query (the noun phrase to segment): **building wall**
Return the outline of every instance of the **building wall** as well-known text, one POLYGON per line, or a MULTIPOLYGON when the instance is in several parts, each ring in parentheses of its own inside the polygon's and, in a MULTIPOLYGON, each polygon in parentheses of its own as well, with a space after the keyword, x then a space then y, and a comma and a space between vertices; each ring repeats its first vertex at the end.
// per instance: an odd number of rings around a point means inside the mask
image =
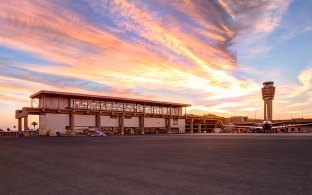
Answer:
POLYGON ((109 116, 101 116, 101 126, 104 127, 119 127, 119 120, 118 116, 117 118, 112 118, 109 116))
POLYGON ((170 119, 170 124, 171 128, 177 128, 179 129, 179 133, 185 133, 185 119, 170 119))
MULTIPOLYGON (((65 133, 66 126, 70 126, 70 114, 50 113, 45 114, 47 115, 39 115, 39 127, 41 135, 46 135, 46 131, 50 131, 50 135, 54 135, 56 131, 57 132, 65 133)), ((84 115, 74 114, 75 120, 74 127, 96 127, 96 115, 84 115)), ((149 128, 166 128, 166 118, 152 118, 144 117, 144 127, 149 128)), ((119 127, 119 116, 115 118, 111 118, 111 116, 101 116, 101 127, 119 127)), ((170 119, 170 124, 171 128, 179 129, 179 133, 185 133, 185 119, 170 119)), ((125 118, 124 123, 124 127, 129 127, 140 128, 140 117, 132 117, 130 118, 125 118)))
POLYGON ((166 128, 166 119, 164 118, 146 118, 148 117, 144 118, 144 126, 148 128, 153 127, 162 128, 166 128))
POLYGON ((96 125, 96 116, 94 115, 81 115, 75 114, 75 126, 80 126, 91 127, 95 127, 96 125))
POLYGON ((301 132, 312 133, 312 125, 308 125, 310 126, 302 126, 301 128, 301 132))
POLYGON ((136 128, 140 127, 139 121, 139 117, 131 117, 131 119, 129 119, 125 118, 124 123, 124 127, 136 127, 136 128))
POLYGON ((63 133, 65 133, 65 128, 70 125, 70 121, 69 114, 56 114, 48 113, 45 115, 39 115, 39 134, 42 135, 46 134, 46 130, 50 130, 51 135, 54 135, 56 131, 63 133))
POLYGON ((178 119, 178 121, 179 133, 185 133, 185 119, 178 119))

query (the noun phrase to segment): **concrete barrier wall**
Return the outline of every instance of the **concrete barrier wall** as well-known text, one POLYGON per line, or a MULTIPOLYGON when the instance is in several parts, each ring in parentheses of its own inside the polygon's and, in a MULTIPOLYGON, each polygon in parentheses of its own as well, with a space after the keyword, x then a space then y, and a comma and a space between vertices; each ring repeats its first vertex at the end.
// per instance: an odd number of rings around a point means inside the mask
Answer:
POLYGON ((139 117, 131 117, 131 119, 129 119, 125 118, 124 122, 124 126, 127 127, 137 127, 138 129, 139 125, 139 117))
POLYGON ((18 132, 13 131, 15 132, 1 131, 0 132, 0 137, 5 136, 18 136, 18 132))
POLYGON ((104 127, 119 127, 119 117, 115 118, 111 118, 110 116, 101 116, 101 126, 104 127))

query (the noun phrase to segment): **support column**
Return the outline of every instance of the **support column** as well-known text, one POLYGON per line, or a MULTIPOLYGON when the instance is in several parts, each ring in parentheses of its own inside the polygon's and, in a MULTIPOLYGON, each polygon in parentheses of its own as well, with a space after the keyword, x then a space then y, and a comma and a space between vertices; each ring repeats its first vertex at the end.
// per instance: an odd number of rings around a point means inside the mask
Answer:
POLYGON ((21 132, 22 130, 22 118, 18 118, 18 131, 21 132))
POLYGON ((267 105, 267 120, 270 120, 270 102, 268 100, 267 105))
POLYGON ((70 133, 73 137, 75 134, 75 117, 74 113, 70 113, 70 133))
POLYGON ((28 128, 28 115, 24 117, 24 130, 26 133, 29 129, 28 128))
POLYGON ((120 125, 120 131, 121 135, 124 135, 124 121, 125 117, 126 116, 122 115, 120 117, 119 115, 120 123, 119 121, 120 125))
POLYGON ((140 128, 142 136, 144 133, 145 135, 145 131, 144 120, 144 116, 141 116, 140 119, 140 121, 139 125, 140 123, 140 128))
POLYGON ((190 133, 193 133, 193 127, 194 119, 192 117, 190 127, 190 133))
POLYGON ((264 105, 264 120, 267 120, 267 102, 265 100, 264 105))
POLYGON ((166 119, 166 125, 167 133, 170 133, 171 131, 171 117, 170 117, 166 119))
POLYGON ((99 112, 96 116, 96 125, 98 130, 101 131, 101 115, 99 112))
POLYGON ((199 121, 198 126, 198 133, 199 133, 203 132, 201 130, 201 121, 199 121))
POLYGON ((269 109, 268 113, 269 117, 268 115, 268 120, 270 120, 271 122, 272 118, 272 100, 269 100, 269 107, 268 111, 269 109))

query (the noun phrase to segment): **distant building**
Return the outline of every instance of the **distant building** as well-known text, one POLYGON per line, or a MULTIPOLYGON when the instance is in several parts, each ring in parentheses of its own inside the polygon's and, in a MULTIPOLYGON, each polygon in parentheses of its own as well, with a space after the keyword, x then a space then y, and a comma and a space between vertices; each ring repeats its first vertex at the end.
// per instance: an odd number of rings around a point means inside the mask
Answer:
POLYGON ((246 116, 234 116, 230 117, 230 123, 234 123, 233 124, 237 123, 241 123, 248 122, 248 117, 246 116))
POLYGON ((16 119, 18 119, 18 130, 22 132, 22 118, 24 122, 24 131, 28 131, 28 115, 39 115, 39 134, 43 135, 47 134, 54 135, 58 132, 61 134, 68 134, 73 135, 81 133, 87 128, 96 128, 103 131, 122 134, 129 133, 140 133, 140 134, 157 132, 176 133, 185 133, 185 117, 186 107, 192 106, 188 104, 172 103, 169 102, 133 99, 83 94, 49 91, 39 91, 31 96, 32 107, 26 107, 16 111, 16 119), (34 105, 36 101, 38 105, 34 105))
POLYGON ((185 130, 186 133, 211 133, 216 128, 218 124, 222 124, 223 125, 225 118, 210 114, 206 115, 197 115, 189 114, 191 115, 187 115, 186 119, 185 130))

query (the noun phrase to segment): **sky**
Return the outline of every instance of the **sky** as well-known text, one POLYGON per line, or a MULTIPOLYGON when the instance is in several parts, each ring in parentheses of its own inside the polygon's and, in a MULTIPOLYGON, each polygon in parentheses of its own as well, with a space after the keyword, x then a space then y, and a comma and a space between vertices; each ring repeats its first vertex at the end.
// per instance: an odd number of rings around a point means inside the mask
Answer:
POLYGON ((276 91, 273 108, 273 119, 312 118, 312 0, 304 0, 150 0, 55 0, 51 1, 33 0, 0 0, 0 128, 12 127, 17 124, 15 117, 15 110, 30 106, 30 95, 40 90, 50 90, 167 101, 193 104, 186 113, 199 114, 214 114, 227 117, 237 115, 263 119, 263 101, 261 95, 262 81, 275 81, 276 91))

